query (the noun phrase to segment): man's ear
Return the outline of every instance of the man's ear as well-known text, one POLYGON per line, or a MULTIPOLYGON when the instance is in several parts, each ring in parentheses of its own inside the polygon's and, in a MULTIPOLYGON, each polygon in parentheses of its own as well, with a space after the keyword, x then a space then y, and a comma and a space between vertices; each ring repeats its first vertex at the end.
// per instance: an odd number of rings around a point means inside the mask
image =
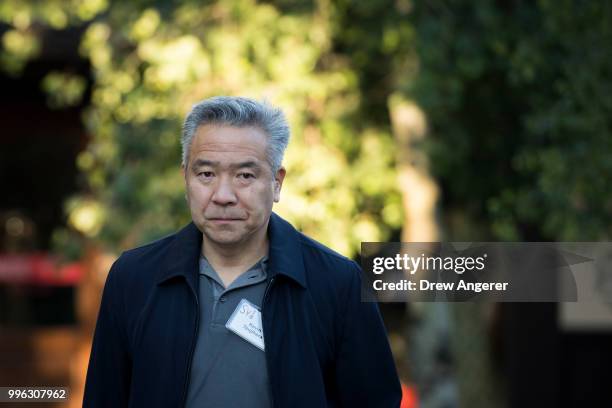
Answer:
POLYGON ((185 184, 185 194, 184 194, 186 202, 189 203, 189 199, 187 189, 188 188, 187 183, 187 176, 186 172, 185 165, 182 164, 181 167, 181 174, 184 180, 185 184))
POLYGON ((189 175, 189 169, 185 164, 181 164, 181 174, 186 186, 187 187, 189 175))
POLYGON ((280 167, 278 171, 277 171, 275 175, 274 186, 274 202, 279 202, 280 200, 280 193, 282 186, 283 181, 286 174, 286 171, 284 167, 280 167))

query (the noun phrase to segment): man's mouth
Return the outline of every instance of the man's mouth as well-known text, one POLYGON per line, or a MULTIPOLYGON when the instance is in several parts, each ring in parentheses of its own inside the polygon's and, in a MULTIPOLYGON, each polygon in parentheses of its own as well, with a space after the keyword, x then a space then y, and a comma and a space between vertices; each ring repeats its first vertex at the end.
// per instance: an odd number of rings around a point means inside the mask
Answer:
POLYGON ((240 218, 222 217, 209 217, 208 220, 214 222, 226 222, 237 221, 241 221, 244 219, 240 218))

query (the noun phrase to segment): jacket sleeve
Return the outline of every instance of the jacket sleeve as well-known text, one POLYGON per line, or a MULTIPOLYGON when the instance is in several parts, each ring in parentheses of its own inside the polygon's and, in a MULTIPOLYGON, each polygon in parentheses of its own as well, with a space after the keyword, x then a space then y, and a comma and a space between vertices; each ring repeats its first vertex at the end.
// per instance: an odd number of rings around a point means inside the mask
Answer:
POLYGON ((356 407, 396 408, 400 406, 402 394, 400 384, 383 322, 376 302, 361 302, 361 268, 355 263, 351 262, 352 276, 348 291, 347 303, 344 307, 344 312, 341 316, 341 328, 336 360, 336 383, 341 407, 356 407))
POLYGON ((128 406, 131 372, 131 363, 125 324, 125 311, 121 294, 121 290, 126 290, 117 284, 117 278, 121 257, 112 266, 105 283, 93 341, 87 374, 83 403, 83 407, 114 407, 119 408, 128 406))

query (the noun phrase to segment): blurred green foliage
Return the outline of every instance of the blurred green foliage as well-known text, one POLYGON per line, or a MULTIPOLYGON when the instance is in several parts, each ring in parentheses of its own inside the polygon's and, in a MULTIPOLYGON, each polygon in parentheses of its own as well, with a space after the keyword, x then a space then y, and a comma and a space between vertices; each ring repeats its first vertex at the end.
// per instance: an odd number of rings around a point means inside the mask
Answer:
MULTIPOLYGON (((612 5, 602 1, 486 1, 434 0, 305 1, 281 0, 262 2, 251 0, 197 1, 193 0, 109 2, 105 0, 35 1, 4 0, 0 5, 0 19, 11 28, 3 33, 0 67, 15 76, 40 49, 40 25, 57 29, 86 25, 79 52, 92 64, 91 102, 83 117, 92 141, 76 160, 87 181, 82 194, 67 201, 69 225, 117 250, 135 245, 174 231, 189 220, 179 168, 179 139, 181 120, 194 102, 213 95, 228 94, 264 97, 286 109, 294 137, 285 158, 288 175, 277 211, 307 233, 346 254, 355 254, 361 241, 389 240, 403 224, 402 203, 395 169, 398 153, 389 122, 390 101, 398 97, 416 101, 428 117, 428 134, 422 147, 427 152, 429 167, 442 189, 441 220, 448 240, 498 239, 505 240, 609 240, 612 199, 607 187, 611 184, 612 50, 612 5)), ((48 92, 51 107, 74 106, 84 94, 83 80, 69 73, 51 72, 41 85, 48 92)), ((65 241, 71 236, 64 231, 56 235, 65 241)))
POLYGON ((445 217, 450 239, 551 240, 609 240, 612 232, 612 195, 609 188, 612 178, 612 3, 603 1, 544 0, 503 2, 488 0, 479 2, 434 0, 418 2, 411 17, 417 33, 416 43, 420 62, 419 80, 407 82, 406 92, 413 95, 429 116, 430 128, 429 142, 426 146, 435 176, 442 186, 445 217))
MULTIPOLYGON (((3 8, 2 18, 13 26, 18 15, 27 14, 29 23, 36 18, 48 25, 56 15, 63 15, 66 24, 88 24, 80 48, 81 54, 91 62, 93 82, 90 105, 83 118, 91 137, 89 145, 76 160, 88 182, 84 192, 67 203, 69 225, 90 237, 100 240, 114 250, 133 246, 170 233, 190 220, 184 197, 184 184, 180 172, 179 142, 181 122, 193 103, 219 93, 268 98, 286 111, 292 128, 292 140, 285 159, 288 174, 277 211, 305 232, 347 255, 355 254, 363 240, 385 240, 402 224, 402 206, 395 179, 393 142, 388 128, 364 125, 355 119, 361 100, 356 71, 349 61, 334 51, 332 41, 332 5, 327 2, 288 4, 259 3, 252 0, 196 1, 148 1, 112 2, 76 0, 70 2, 13 2, 3 8), (86 19, 78 9, 96 10, 95 18, 86 19)), ((53 72, 43 83, 54 106, 74 104, 75 93, 82 90, 75 78, 53 72)), ((64 232, 56 234, 60 245, 72 238, 64 232)), ((31 24, 24 24, 23 32, 33 32, 31 24)))

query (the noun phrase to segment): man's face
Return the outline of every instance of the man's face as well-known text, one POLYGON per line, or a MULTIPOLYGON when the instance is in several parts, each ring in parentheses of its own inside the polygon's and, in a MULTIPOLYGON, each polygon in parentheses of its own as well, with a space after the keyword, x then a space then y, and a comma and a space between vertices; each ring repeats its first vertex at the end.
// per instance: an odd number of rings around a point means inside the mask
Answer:
POLYGON ((243 244, 259 234, 264 234, 272 209, 273 202, 278 202, 285 171, 283 167, 274 175, 266 157, 267 136, 261 129, 254 127, 235 127, 224 125, 205 125, 198 128, 192 141, 186 166, 183 170, 186 184, 187 198, 193 221, 203 233, 205 239, 224 246, 234 246, 243 244))

